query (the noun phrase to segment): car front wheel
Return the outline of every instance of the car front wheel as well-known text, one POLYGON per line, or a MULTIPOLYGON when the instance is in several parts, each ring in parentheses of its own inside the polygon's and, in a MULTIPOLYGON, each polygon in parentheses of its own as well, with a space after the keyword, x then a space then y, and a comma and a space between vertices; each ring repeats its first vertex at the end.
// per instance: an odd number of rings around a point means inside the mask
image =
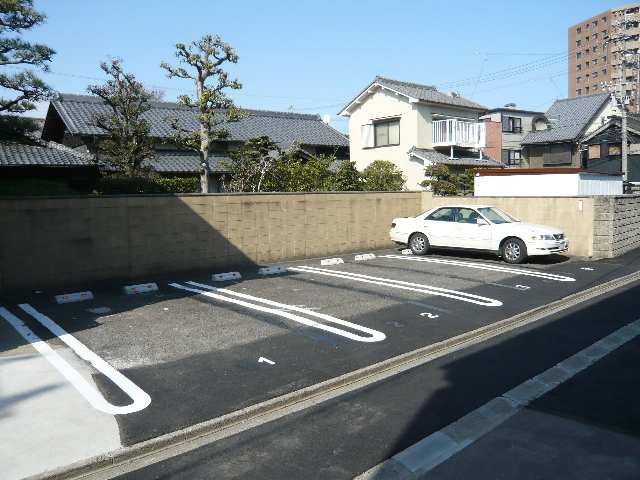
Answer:
POLYGON ((527 253, 526 246, 523 241, 517 238, 510 238, 505 241, 503 245, 501 250, 501 254, 505 262, 512 264, 519 264, 524 262, 527 257, 527 253))
POLYGON ((429 242, 425 234, 420 233, 416 233, 410 238, 409 246, 412 251, 415 255, 424 255, 428 252, 430 247, 429 242))

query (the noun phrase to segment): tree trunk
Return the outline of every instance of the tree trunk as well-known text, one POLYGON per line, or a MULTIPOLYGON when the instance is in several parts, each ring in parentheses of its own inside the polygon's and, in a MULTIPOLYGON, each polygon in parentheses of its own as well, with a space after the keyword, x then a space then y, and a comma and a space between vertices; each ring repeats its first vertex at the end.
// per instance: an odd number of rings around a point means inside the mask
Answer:
MULTIPOLYGON (((204 125, 202 119, 200 119, 200 151, 201 171, 200 180, 202 193, 209 193, 209 167, 208 160, 210 145, 210 134, 208 126, 204 125)), ((196 82, 196 87, 200 111, 201 115, 206 115, 202 101, 202 97, 204 88, 204 79, 199 77, 196 82)))
POLYGON ((200 150, 201 172, 200 176, 201 192, 204 193, 209 193, 209 177, 208 154, 208 147, 207 150, 200 150))

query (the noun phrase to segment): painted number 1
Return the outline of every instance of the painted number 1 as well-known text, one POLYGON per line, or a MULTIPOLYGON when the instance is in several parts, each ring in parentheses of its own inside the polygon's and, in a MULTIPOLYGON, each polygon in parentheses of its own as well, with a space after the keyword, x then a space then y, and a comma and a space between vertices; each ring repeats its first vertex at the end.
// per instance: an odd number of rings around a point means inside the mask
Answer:
POLYGON ((424 312, 420 313, 421 318, 422 317, 426 317, 430 319, 434 319, 439 318, 439 315, 428 312, 424 312))

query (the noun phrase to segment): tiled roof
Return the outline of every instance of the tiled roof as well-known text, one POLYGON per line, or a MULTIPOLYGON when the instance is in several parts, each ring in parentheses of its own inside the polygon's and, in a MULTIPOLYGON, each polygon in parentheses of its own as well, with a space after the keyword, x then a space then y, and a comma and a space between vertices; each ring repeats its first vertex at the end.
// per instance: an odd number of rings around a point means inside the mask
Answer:
POLYGON ((436 87, 432 86, 396 80, 379 76, 374 79, 374 82, 391 89, 399 92, 407 96, 429 103, 437 103, 483 110, 487 109, 486 107, 477 103, 460 96, 454 96, 438 91, 436 87))
POLYGON ((434 86, 414 83, 396 80, 380 76, 376 76, 372 82, 342 109, 340 113, 347 111, 354 102, 366 93, 372 86, 377 85, 394 91, 409 98, 428 103, 432 103, 473 109, 475 110, 486 111, 487 107, 462 97, 456 94, 452 95, 441 92, 434 86))
POLYGON ((545 115, 549 122, 550 127, 546 130, 531 132, 525 136, 521 143, 524 144, 536 144, 572 141, 578 138, 591 121, 596 114, 609 99, 611 97, 606 93, 559 100, 557 100, 549 109, 545 115))
MULTIPOLYGON (((226 128, 230 135, 229 140, 243 141, 264 135, 268 136, 282 148, 286 149, 296 142, 306 145, 323 146, 349 146, 348 140, 344 135, 323 122, 318 115, 245 109, 247 117, 237 122, 229 123, 226 128)), ((71 134, 86 135, 100 135, 105 133, 94 124, 95 115, 108 112, 108 107, 97 97, 83 95, 61 94, 59 99, 51 102, 51 106, 56 109, 71 134)), ((176 118, 182 127, 195 130, 198 128, 196 111, 170 102, 152 102, 152 108, 142 116, 149 122, 151 135, 158 138, 167 138, 172 132, 171 121, 176 118)))
POLYGON ((504 166, 502 163, 485 156, 481 159, 478 157, 472 157, 468 156, 451 158, 448 156, 434 150, 413 147, 409 152, 409 154, 430 162, 454 166, 470 166, 499 168, 504 166))
POLYGON ((21 144, 10 142, 0 142, 0 166, 35 166, 58 167, 81 167, 94 166, 95 162, 92 156, 75 151, 72 149, 53 142, 38 142, 34 144, 21 144))
MULTIPOLYGON (((149 166, 159 173, 200 173, 200 159, 198 153, 189 151, 158 151, 154 158, 143 162, 143 166, 149 166)), ((211 171, 221 173, 230 171, 222 164, 226 161, 231 161, 228 156, 222 155, 210 154, 208 158, 209 166, 211 171)))

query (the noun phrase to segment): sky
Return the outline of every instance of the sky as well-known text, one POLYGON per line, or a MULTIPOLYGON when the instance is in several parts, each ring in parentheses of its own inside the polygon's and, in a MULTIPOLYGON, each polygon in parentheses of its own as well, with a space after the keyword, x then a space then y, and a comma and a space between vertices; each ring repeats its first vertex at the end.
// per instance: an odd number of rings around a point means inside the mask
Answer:
MULTIPOLYGON (((518 108, 545 111, 555 99, 567 97, 567 27, 618 4, 600 0, 471 1, 463 0, 386 1, 332 0, 298 1, 219 0, 34 0, 35 7, 48 15, 47 22, 25 35, 25 39, 44 43, 56 50, 50 72, 40 76, 61 93, 86 93, 87 85, 105 81, 98 64, 114 57, 122 59, 124 67, 150 88, 162 90, 166 101, 173 101, 177 95, 194 92, 187 80, 168 79, 159 65, 161 61, 175 62, 175 42, 187 43, 209 33, 218 33, 239 53, 239 62, 228 69, 244 86, 230 96, 242 107, 329 115, 331 126, 346 132, 348 119, 338 116, 339 111, 378 75, 437 86, 441 91, 455 91, 490 108, 516 102, 518 108)), ((45 116, 45 103, 32 115, 45 116)))

